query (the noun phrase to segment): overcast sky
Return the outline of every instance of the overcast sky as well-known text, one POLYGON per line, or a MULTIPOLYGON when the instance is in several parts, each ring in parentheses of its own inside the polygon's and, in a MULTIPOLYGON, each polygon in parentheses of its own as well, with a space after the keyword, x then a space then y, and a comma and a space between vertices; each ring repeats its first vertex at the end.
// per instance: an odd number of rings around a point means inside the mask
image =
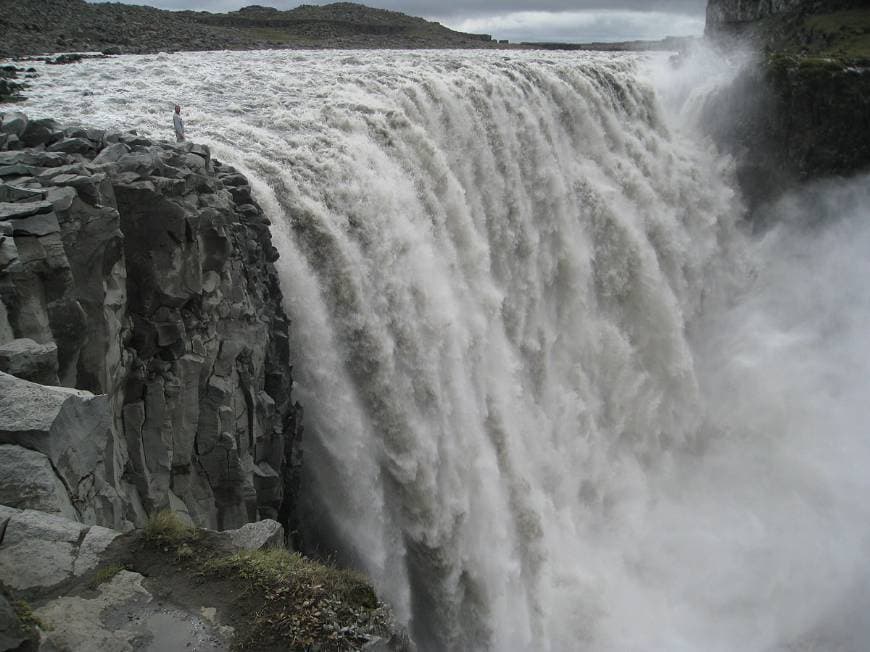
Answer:
MULTIPOLYGON (((420 0, 366 0, 361 4, 393 10, 438 21, 447 26, 462 31, 491 34, 497 38, 515 41, 615 41, 641 39, 658 39, 667 36, 700 35, 703 31, 706 0, 420 0)), ((215 12, 232 11, 249 4, 257 4, 289 9, 304 3, 291 0, 123 0, 129 4, 146 4, 167 9, 191 9, 215 12)), ((327 4, 329 0, 305 0, 304 4, 327 4)))

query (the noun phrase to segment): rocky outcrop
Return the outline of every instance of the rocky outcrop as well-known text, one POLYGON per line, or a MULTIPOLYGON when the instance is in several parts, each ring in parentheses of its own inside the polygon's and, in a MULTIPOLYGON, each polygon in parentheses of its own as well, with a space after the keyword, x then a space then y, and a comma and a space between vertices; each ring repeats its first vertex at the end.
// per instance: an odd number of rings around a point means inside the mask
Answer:
POLYGON ((287 321, 273 263, 278 255, 270 240, 269 223, 252 198, 247 181, 232 168, 213 161, 207 148, 193 144, 158 144, 131 134, 112 134, 82 127, 62 128, 52 120, 32 120, 20 112, 2 114, 0 150, 0 373, 0 440, 9 459, 23 459, 39 473, 15 504, 71 516, 70 505, 80 521, 118 527, 142 522, 146 513, 170 507, 195 524, 216 529, 234 528, 256 519, 291 514, 292 459, 299 428, 291 395, 287 321))
POLYGON ((707 7, 707 31, 713 31, 721 29, 725 26, 753 22, 776 15, 797 11, 803 6, 809 4, 806 0, 709 0, 707 7))
POLYGON ((755 49, 755 56, 743 67, 732 84, 708 98, 705 122, 721 148, 734 154, 742 187, 751 206, 770 200, 789 188, 809 180, 832 176, 848 176, 870 168, 870 51, 866 51, 865 31, 870 28, 870 11, 861 3, 848 0, 828 2, 789 0, 777 1, 709 0, 707 32, 725 53, 732 47, 755 49))
POLYGON ((0 650, 86 652, 97 650, 197 650, 204 651, 302 649, 312 649, 405 651, 410 649, 389 611, 361 576, 304 558, 283 548, 283 529, 276 521, 266 520, 235 530, 220 532, 186 527, 174 516, 162 513, 152 517, 144 529, 125 533, 31 510, 19 510, 0 505, 0 650))
MULTIPOLYGON (((229 650, 233 629, 218 622, 214 599, 207 590, 197 598, 201 602, 195 606, 183 601, 164 602, 168 592, 157 582, 149 582, 143 574, 125 569, 130 557, 138 554, 138 535, 123 537, 121 532, 31 510, 18 510, 0 505, 0 583, 18 605, 26 604, 29 618, 39 631, 30 631, 21 624, 5 598, 0 599, 0 649, 13 649, 30 638, 34 649, 85 652, 96 649, 127 650, 140 649, 143 642, 151 646, 146 649, 173 649, 229 650), (4 634, 16 647, 2 647, 4 634)), ((272 545, 283 545, 283 530, 277 522, 266 520, 239 530, 217 533, 202 531, 199 536, 212 539, 226 552, 259 550, 272 545)))
POLYGON ((751 204, 757 204, 773 198, 781 192, 805 181, 832 176, 848 176, 870 168, 870 72, 833 60, 818 60, 783 55, 754 61, 743 69, 732 84, 711 97, 705 112, 705 121, 720 146, 735 155, 741 185, 751 204))
POLYGON ((718 34, 737 33, 748 29, 767 19, 798 15, 813 15, 854 8, 859 10, 867 4, 862 0, 708 0, 706 16, 706 34, 713 36, 718 34))

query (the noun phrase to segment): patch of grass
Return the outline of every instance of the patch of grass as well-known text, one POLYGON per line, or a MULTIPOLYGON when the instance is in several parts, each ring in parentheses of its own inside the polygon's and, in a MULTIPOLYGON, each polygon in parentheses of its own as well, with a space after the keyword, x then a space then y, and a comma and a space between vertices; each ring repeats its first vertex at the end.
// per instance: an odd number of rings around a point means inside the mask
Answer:
POLYGON ((859 60, 870 59, 870 9, 844 11, 807 17, 804 21, 803 30, 808 36, 808 42, 819 44, 813 48, 813 53, 826 56, 830 56, 848 60, 859 60))
POLYGON ((194 578, 197 592, 208 586, 221 586, 221 606, 235 629, 234 650, 279 649, 302 652, 317 648, 323 652, 359 649, 375 637, 391 638, 398 634, 389 609, 378 600, 374 590, 362 574, 315 561, 282 548, 231 553, 227 544, 213 534, 186 526, 173 512, 165 511, 151 516, 142 531, 140 553, 126 562, 129 568, 156 577, 164 574, 194 578))
POLYGON ((34 636, 37 628, 45 630, 47 629, 45 625, 35 614, 30 604, 24 600, 18 600, 12 604, 21 626, 25 628, 27 634, 34 636))
POLYGON ((126 568, 121 564, 115 563, 99 568, 91 580, 90 585, 91 589, 95 589, 102 584, 109 581, 126 568))
POLYGON ((211 559, 203 564, 203 573, 238 577, 246 583, 250 592, 262 596, 262 607, 256 614, 248 632, 239 632, 238 645, 243 649, 253 641, 270 640, 287 646, 293 650, 302 650, 315 645, 326 650, 355 649, 366 642, 371 632, 386 633, 391 631, 388 611, 378 601, 372 588, 361 574, 319 563, 283 548, 243 552, 230 556, 211 559))
POLYGON ((857 10, 841 11, 827 14, 808 16, 803 23, 809 28, 828 34, 865 34, 870 33, 870 9, 858 9, 857 10))
POLYGON ((170 510, 163 510, 150 515, 143 529, 143 537, 146 542, 156 545, 178 545, 195 538, 195 530, 183 523, 175 513, 170 510))
POLYGON ((817 56, 786 54, 777 53, 769 57, 769 63, 772 68, 779 70, 799 69, 804 72, 835 72, 843 70, 845 66, 844 62, 838 58, 817 56))

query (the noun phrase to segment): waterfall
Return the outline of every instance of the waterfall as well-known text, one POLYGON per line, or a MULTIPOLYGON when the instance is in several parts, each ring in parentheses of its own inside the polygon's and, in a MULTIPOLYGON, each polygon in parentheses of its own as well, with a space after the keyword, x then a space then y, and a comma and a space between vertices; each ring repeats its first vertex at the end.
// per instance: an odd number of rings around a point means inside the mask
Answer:
POLYGON ((422 650, 847 650, 860 649, 862 620, 842 605, 867 605, 870 593, 862 558, 870 527, 862 462, 869 460, 860 396, 870 365, 858 334, 869 303, 850 273, 868 234, 854 226, 866 210, 861 186, 823 187, 770 209, 790 218, 760 241, 745 234, 731 165, 663 100, 667 96, 641 56, 480 52, 263 52, 161 55, 88 62, 73 70, 44 70, 44 87, 35 89, 28 111, 170 136, 172 103, 184 104, 189 135, 246 173, 271 221, 292 330, 297 399, 305 406, 305 517, 309 544, 367 572, 422 650), (834 214, 840 228, 811 225, 814 217, 834 214), (852 638, 841 636, 835 618, 845 619, 852 638), (119 81, 135 71, 135 84, 119 81))

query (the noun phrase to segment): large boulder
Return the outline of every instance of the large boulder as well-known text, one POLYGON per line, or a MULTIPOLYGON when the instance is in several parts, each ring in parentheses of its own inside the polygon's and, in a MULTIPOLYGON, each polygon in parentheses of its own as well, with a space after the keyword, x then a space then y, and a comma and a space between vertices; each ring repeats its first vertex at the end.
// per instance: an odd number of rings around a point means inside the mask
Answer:
POLYGON ((14 445, 0 445, 0 504, 22 509, 31 509, 61 516, 78 521, 79 516, 72 504, 64 484, 55 472, 48 457, 41 453, 14 445))
POLYGON ((18 338, 0 345, 0 371, 37 383, 49 385, 58 385, 58 379, 57 346, 52 342, 45 344, 40 344, 28 338, 18 338))
POLYGON ((37 511, 15 509, 0 505, 0 524, 5 528, 0 551, 0 582, 15 590, 53 587, 72 577, 81 575, 94 569, 99 562, 99 556, 120 533, 97 526, 88 526, 71 520, 37 511))
MULTIPOLYGON (((124 509, 119 492, 124 456, 123 448, 112 433, 109 404, 106 396, 95 396, 85 391, 43 386, 0 372, 0 443, 13 445, 43 454, 50 462, 57 476, 67 489, 69 502, 73 505, 82 521, 121 525, 124 509)), ((0 465, 0 472, 8 485, 11 468, 0 465)))
POLYGON ((245 551, 284 547, 284 529, 277 521, 266 519, 260 521, 249 523, 237 529, 224 531, 219 534, 219 538, 237 550, 245 551))
POLYGON ((0 121, 0 132, 7 134, 12 134, 18 137, 22 136, 26 129, 28 124, 28 119, 26 115, 20 112, 9 112, 4 115, 2 121, 0 121))

